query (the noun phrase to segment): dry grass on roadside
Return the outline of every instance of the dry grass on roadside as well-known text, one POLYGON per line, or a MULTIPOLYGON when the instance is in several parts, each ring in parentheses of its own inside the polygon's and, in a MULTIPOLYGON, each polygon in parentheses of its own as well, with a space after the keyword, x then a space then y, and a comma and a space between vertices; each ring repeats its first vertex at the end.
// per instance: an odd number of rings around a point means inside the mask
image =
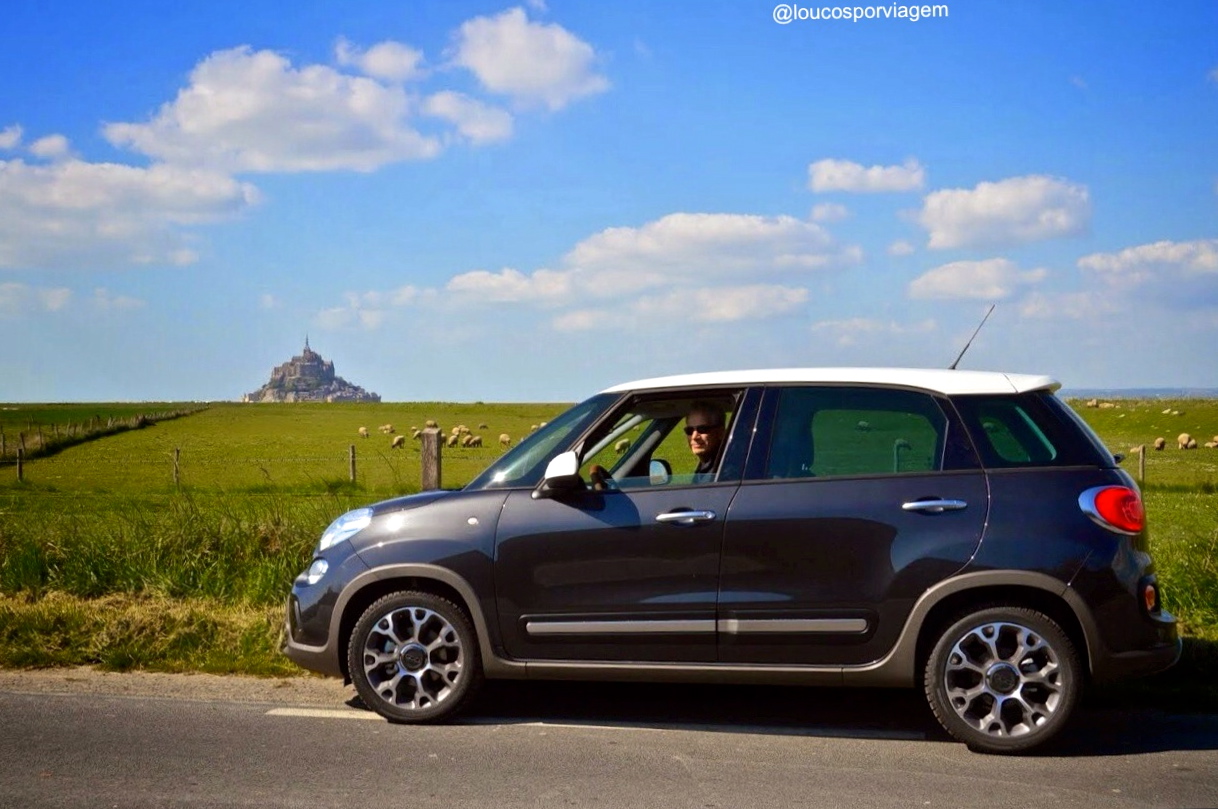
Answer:
POLYGON ((90 665, 113 671, 141 670, 175 672, 235 673, 284 676, 299 674, 300 670, 278 652, 283 615, 281 607, 249 607, 199 599, 178 599, 117 594, 88 600, 52 591, 38 599, 0 596, 0 667, 29 668, 90 665))

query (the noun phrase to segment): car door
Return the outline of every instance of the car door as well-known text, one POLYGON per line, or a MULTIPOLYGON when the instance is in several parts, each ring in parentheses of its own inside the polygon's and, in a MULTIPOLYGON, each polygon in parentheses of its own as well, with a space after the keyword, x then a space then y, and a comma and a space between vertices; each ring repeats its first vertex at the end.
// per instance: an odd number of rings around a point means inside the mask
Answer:
POLYGON ((498 523, 495 566, 497 612, 505 650, 512 658, 546 660, 711 662, 716 658, 716 607, 724 520, 739 484, 745 446, 736 446, 749 437, 758 399, 753 399, 746 419, 738 391, 681 391, 632 401, 592 430, 577 447, 585 481, 593 465, 607 468, 611 483, 602 491, 586 486, 551 497, 534 498, 532 491, 516 490, 508 496, 498 523), (716 478, 697 480, 681 426, 685 407, 710 394, 726 400, 733 412, 716 478))
POLYGON ((924 392, 870 387, 794 386, 767 390, 759 429, 768 434, 768 448, 750 454, 745 479, 731 509, 725 533, 718 613, 722 662, 852 665, 877 660, 892 647, 914 602, 928 587, 962 569, 980 541, 989 506, 986 480, 970 443, 950 404, 924 392))

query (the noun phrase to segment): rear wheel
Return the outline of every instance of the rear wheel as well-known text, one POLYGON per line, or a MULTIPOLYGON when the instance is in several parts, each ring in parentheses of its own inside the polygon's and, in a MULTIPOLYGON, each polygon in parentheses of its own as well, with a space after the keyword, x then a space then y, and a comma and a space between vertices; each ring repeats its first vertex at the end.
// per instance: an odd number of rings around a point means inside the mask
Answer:
POLYGON ((981 610, 958 619, 940 636, 927 662, 923 681, 927 699, 940 724, 954 737, 980 753, 1019 753, 1044 744, 1062 729, 1077 703, 1082 685, 1082 674, 1077 651, 1068 636, 1051 618, 1037 611, 1019 606, 981 610))
POLYGON ((469 703, 482 679, 476 634, 464 610, 449 600, 427 592, 403 591, 384 596, 369 607, 356 624, 348 648, 349 673, 364 704, 391 721, 403 723, 435 722, 448 718, 469 703))

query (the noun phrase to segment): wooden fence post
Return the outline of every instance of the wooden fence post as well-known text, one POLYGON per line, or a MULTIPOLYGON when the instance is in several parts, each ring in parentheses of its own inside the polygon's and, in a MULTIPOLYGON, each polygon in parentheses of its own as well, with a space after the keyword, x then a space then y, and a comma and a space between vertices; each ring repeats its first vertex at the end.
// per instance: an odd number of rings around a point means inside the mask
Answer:
POLYGON ((17 478, 18 482, 23 482, 23 472, 24 450, 18 447, 17 454, 17 478))
POLYGON ((1146 445, 1139 445, 1138 451, 1139 455, 1138 470, 1139 468, 1139 482, 1141 483, 1145 482, 1146 466, 1146 445))
POLYGON ((421 487, 423 491, 433 490, 441 488, 441 454, 442 442, 439 428, 425 428, 421 434, 421 460, 422 464, 421 487))
POLYGON ((175 488, 178 488, 180 483, 180 448, 175 448, 173 454, 173 480, 175 488))
POLYGON ((356 448, 355 444, 349 444, 349 479, 353 484, 356 480, 356 448))

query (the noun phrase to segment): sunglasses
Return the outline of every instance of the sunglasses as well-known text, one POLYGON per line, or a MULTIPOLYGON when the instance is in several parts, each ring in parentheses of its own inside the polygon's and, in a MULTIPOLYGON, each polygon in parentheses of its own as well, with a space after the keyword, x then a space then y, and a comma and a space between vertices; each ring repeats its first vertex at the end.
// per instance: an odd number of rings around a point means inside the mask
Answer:
POLYGON ((712 431, 722 428, 723 425, 717 424, 713 425, 690 425, 685 427, 684 431, 687 436, 692 436, 695 432, 701 434, 708 434, 712 431))

